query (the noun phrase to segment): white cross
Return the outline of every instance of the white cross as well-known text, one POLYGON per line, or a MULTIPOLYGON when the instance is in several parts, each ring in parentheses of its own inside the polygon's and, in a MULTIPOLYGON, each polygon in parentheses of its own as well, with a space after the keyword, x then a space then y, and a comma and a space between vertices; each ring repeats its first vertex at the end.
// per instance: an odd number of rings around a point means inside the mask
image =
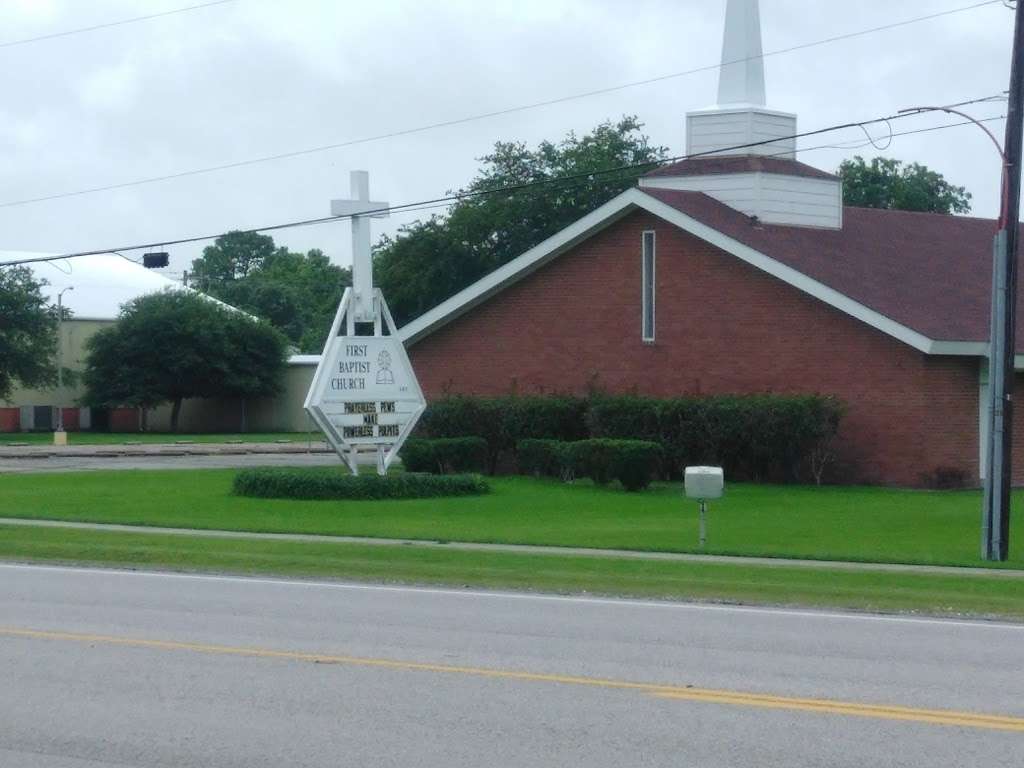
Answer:
POLYGON ((331 200, 331 216, 351 216, 352 231, 354 314, 356 322, 371 322, 375 320, 375 311, 373 299, 373 287, 370 224, 368 218, 388 218, 387 202, 373 201, 369 199, 368 171, 350 171, 351 199, 331 200))

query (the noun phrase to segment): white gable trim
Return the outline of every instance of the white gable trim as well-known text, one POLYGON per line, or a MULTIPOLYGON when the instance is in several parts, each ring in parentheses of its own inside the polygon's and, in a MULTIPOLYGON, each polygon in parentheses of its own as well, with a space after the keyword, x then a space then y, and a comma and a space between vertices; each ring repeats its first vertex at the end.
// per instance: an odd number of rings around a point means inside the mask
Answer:
POLYGON ((626 197, 636 190, 628 190, 526 252, 490 273, 398 330, 398 334, 406 345, 410 345, 468 311, 496 293, 517 282, 574 246, 629 214, 635 207, 635 203, 626 197))
POLYGON ((763 271, 925 354, 979 356, 987 355, 988 344, 984 342, 955 342, 934 340, 868 307, 803 273, 727 236, 636 188, 632 188, 455 295, 399 330, 399 335, 406 345, 413 344, 534 271, 587 238, 637 209, 643 209, 763 271))
POLYGON ((795 269, 727 236, 707 225, 648 195, 644 195, 647 199, 643 208, 703 240, 847 314, 925 353, 930 353, 933 340, 916 331, 893 320, 795 269))

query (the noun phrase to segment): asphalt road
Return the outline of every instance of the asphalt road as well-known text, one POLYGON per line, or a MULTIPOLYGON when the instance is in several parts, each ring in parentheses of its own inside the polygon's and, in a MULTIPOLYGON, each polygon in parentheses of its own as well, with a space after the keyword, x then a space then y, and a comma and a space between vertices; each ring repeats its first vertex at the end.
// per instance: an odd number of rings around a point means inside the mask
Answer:
POLYGON ((1019 768, 1024 752, 1024 625, 440 590, 0 565, 0 766, 82 768, 101 766, 601 766, 1012 766, 1019 768))

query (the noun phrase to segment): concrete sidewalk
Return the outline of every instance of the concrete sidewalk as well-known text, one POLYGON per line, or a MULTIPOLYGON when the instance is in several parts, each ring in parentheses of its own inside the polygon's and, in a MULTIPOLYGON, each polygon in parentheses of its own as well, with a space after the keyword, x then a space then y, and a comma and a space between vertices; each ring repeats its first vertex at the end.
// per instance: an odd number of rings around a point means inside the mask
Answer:
POLYGON ((717 564, 826 569, 852 571, 908 573, 970 577, 994 577, 1024 580, 1024 570, 972 567, 857 562, 734 556, 571 547, 463 542, 285 533, 270 533, 73 522, 18 518, 0 518, 0 525, 148 534, 158 534, 213 538, 318 543, 356 544, 376 546, 407 546, 434 549, 521 554, 613 558, 717 564))

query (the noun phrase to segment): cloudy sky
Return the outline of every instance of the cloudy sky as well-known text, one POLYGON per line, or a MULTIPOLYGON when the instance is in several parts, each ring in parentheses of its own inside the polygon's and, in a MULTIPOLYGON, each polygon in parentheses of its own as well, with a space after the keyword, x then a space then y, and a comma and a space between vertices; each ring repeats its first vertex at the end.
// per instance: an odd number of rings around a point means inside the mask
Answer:
MULTIPOLYGON (((718 74, 705 72, 472 122, 223 171, 20 205, 10 203, 360 139, 698 68, 719 61, 725 0, 548 0, 420 2, 327 0, 238 0, 149 20, 22 44, 17 41, 200 4, 204 0, 0 0, 0 250, 67 252, 216 233, 326 215, 331 197, 347 197, 349 169, 369 170, 372 198, 397 204, 432 198, 467 183, 494 140, 553 140, 627 113, 639 115, 653 141, 682 154, 684 113, 714 103, 718 74)), ((798 113, 801 131, 884 115, 909 106, 958 102, 1006 90, 1013 15, 1000 1, 945 17, 767 58, 768 106, 798 113)), ((851 130, 803 140, 801 160, 828 170, 856 152, 922 162, 973 192, 975 215, 995 216, 999 165, 995 151, 977 128, 961 127, 895 138, 888 149, 810 149, 863 140, 863 132, 851 130)), ((769 52, 973 4, 979 0, 860 0, 854 4, 805 0, 761 0, 765 52, 769 52)), ((342 264, 350 261, 348 224, 340 222, 274 233, 275 241, 300 251, 319 246, 342 264)), ((201 250, 202 245, 170 247, 173 271, 181 272, 201 250)), ((894 131, 914 130, 951 121, 931 115, 895 122, 894 131)), ((1002 115, 1006 105, 999 102, 969 107, 976 117, 1002 115)), ((408 214, 375 223, 375 236, 414 218, 408 214)), ((1001 139, 1005 121, 990 123, 1001 139)), ((885 144, 885 126, 872 128, 885 144)))

